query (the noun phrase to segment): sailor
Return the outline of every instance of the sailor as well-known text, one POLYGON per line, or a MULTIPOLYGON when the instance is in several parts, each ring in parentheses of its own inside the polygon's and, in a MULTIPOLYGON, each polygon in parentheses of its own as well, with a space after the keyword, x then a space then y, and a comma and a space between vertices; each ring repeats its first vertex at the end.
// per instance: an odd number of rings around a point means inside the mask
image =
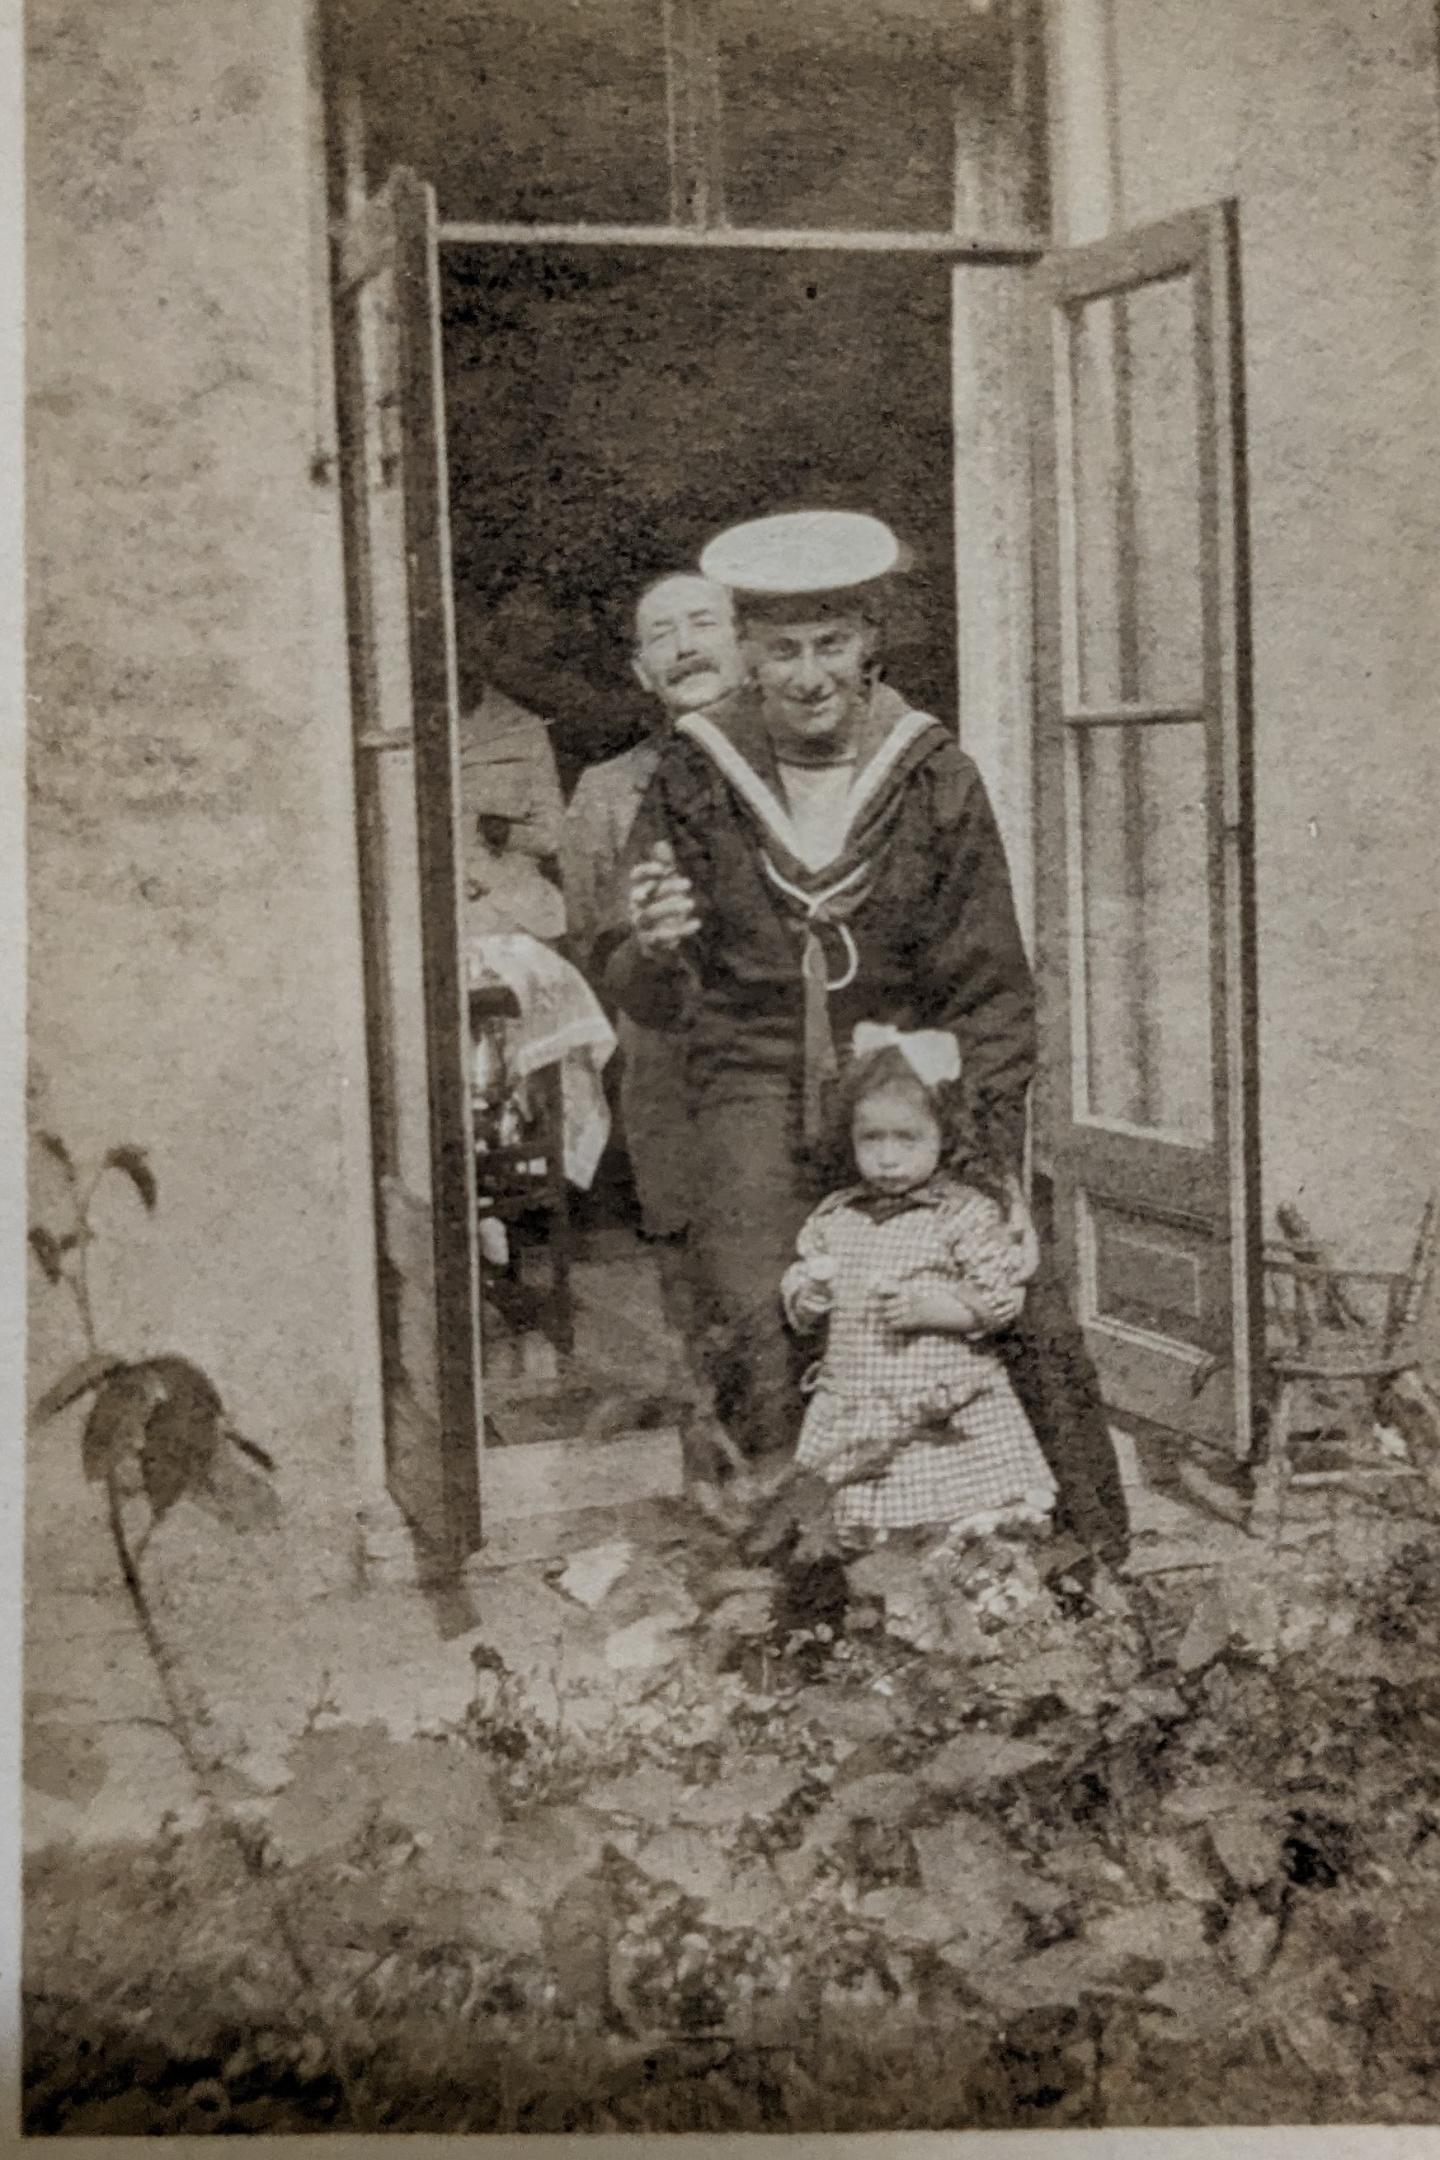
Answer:
MULTIPOLYGON (((823 1186, 819 1140, 837 1049, 859 1023, 955 1033, 969 1110, 989 1152, 1020 1169, 1035 1051, 1034 993, 997 826, 979 773, 946 727, 885 684, 879 666, 883 599, 903 560, 898 538, 875 517, 821 510, 764 518, 721 534, 702 554, 701 573, 732 591, 750 685, 721 708, 678 716, 635 824, 627 929, 608 956, 609 991, 644 1026, 683 1029, 688 1046, 693 1204, 691 1242, 716 1405, 740 1451, 757 1458, 793 1448, 799 1420, 798 1371, 777 1294, 799 1227, 823 1186)), ((1059 1520, 1097 1554, 1118 1560, 1128 1537, 1123 1492, 1093 1369, 1048 1260, 1032 1283, 1020 1322, 997 1343, 1060 1487, 1059 1520)))

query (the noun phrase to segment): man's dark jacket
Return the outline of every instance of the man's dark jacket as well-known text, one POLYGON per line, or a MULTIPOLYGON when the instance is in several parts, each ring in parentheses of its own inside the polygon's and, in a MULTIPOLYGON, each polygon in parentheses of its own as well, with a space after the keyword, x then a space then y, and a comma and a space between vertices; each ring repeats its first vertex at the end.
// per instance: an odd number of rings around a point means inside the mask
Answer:
POLYGON ((766 811, 766 793, 783 805, 783 786, 755 706, 743 699, 703 724, 698 737, 679 732, 668 742, 635 825, 632 859, 668 839, 678 868, 693 884, 700 929, 683 947, 683 964, 647 958, 623 935, 612 946, 607 978, 618 1003, 645 1025, 687 1027, 697 1095, 743 1086, 745 1075, 800 1075, 804 1054, 800 957, 806 930, 806 902, 850 880, 829 921, 823 908, 815 926, 834 988, 827 1001, 833 1039, 842 1056, 857 1021, 889 1023, 903 1030, 948 1026, 959 1039, 965 1089, 992 1145, 1016 1161, 1023 1144, 1025 1097, 1035 1066, 1034 989, 1018 928, 1003 847, 979 772, 939 723, 910 712, 893 692, 879 688, 861 732, 855 791, 873 783, 839 857, 815 874, 786 845, 783 824, 766 811))

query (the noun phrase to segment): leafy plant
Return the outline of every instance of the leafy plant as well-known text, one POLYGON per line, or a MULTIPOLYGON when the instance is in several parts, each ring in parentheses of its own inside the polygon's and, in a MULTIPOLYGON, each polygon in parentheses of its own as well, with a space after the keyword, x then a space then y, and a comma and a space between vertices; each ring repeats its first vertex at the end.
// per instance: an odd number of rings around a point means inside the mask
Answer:
POLYGON ((86 1397, 92 1402, 80 1439, 86 1480, 106 1485, 122 1568, 140 1556, 158 1524, 181 1499, 188 1497, 242 1530, 269 1525, 278 1513, 273 1491, 266 1480, 276 1469, 270 1454, 231 1426, 217 1389, 202 1368, 172 1353, 132 1359, 99 1344, 88 1258, 96 1238, 91 1215, 97 1194, 107 1177, 128 1182, 148 1213, 158 1206, 158 1184, 145 1150, 129 1142, 111 1147, 94 1170, 82 1173, 62 1138, 42 1131, 37 1142, 63 1170, 72 1218, 61 1232, 39 1223, 29 1230, 30 1249, 48 1282, 71 1292, 86 1343, 86 1354, 49 1389, 35 1407, 36 1422, 46 1423, 86 1397), (138 1496, 147 1502, 149 1519, 134 1549, 125 1544, 120 1504, 138 1496), (251 1463, 267 1475, 255 1477, 251 1463))
POLYGON ((96 1166, 84 1172, 61 1137, 41 1131, 37 1142, 61 1168, 70 1205, 70 1222, 61 1231, 39 1223, 29 1230, 29 1247, 51 1285, 70 1291, 86 1343, 85 1355, 52 1385, 35 1407, 36 1422, 44 1425, 87 1398, 91 1404, 80 1436, 85 1479, 105 1487, 110 1534, 125 1589, 164 1692, 174 1735, 200 1791, 208 1796, 214 1769, 199 1741, 200 1717, 189 1707, 183 1675, 157 1624, 140 1572, 140 1561, 157 1526, 185 1496, 241 1529, 273 1523, 279 1507, 267 1477, 276 1469, 272 1457, 229 1424, 219 1392, 202 1368, 175 1354, 130 1358, 100 1345, 88 1263, 95 1236, 91 1211, 107 1177, 128 1182, 148 1214, 158 1206, 158 1183, 145 1150, 131 1143, 113 1145, 96 1166), (125 1506, 142 1500, 147 1516, 139 1536, 131 1540, 125 1506))
MULTIPOLYGON (((145 1150, 128 1142, 111 1147, 97 1165, 83 1171, 60 1136, 41 1131, 37 1142, 63 1171, 71 1219, 61 1231, 39 1223, 29 1230, 29 1248, 50 1284, 70 1291, 86 1344, 85 1354, 47 1390, 35 1407, 36 1423, 46 1424, 81 1402, 90 1402, 80 1442, 85 1478, 105 1488, 109 1530, 123 1584, 165 1698, 168 1724, 199 1794, 252 1878, 266 1874, 264 1843, 224 1805, 221 1783, 226 1766, 205 1740, 208 1715, 158 1624, 139 1566, 154 1532, 183 1497, 243 1531, 270 1525, 278 1518, 278 1502, 269 1480, 277 1467, 269 1453, 231 1425, 218 1389, 201 1366, 170 1352, 133 1359, 101 1345, 88 1262, 95 1239, 91 1210, 106 1178, 126 1181, 148 1214, 158 1207, 158 1183, 145 1150), (138 1501, 147 1519, 132 1540, 125 1509, 138 1501)), ((316 1999, 317 1978, 297 1939, 282 1894, 272 1889, 268 1900, 273 1927, 304 1997, 316 1999)))

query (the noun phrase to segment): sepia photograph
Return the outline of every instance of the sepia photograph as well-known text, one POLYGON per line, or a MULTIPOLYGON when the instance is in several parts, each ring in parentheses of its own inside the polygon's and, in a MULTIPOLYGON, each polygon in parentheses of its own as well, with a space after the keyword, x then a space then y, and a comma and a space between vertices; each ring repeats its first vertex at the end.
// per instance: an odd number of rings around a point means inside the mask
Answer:
POLYGON ((1427 0, 26 0, 24 11, 25 1196, 22 1879, 22 2108, 26 2137, 969 2132, 1161 2132, 1440 2125, 1440 23, 1427 0))

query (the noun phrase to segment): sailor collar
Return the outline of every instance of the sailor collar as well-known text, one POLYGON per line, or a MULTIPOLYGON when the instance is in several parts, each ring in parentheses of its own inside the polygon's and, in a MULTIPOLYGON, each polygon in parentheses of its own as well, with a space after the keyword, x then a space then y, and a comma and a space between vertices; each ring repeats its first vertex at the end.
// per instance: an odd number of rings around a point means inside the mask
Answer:
MULTIPOLYGON (((756 820, 768 842, 778 850, 786 869, 806 884, 829 871, 812 872, 806 868, 796 827, 786 804, 776 751, 760 714, 758 698, 738 699, 720 712, 687 714, 676 721, 674 731, 696 744, 725 779, 756 820)), ((910 708, 888 685, 875 686, 859 730, 845 825, 836 861, 847 855, 866 815, 882 798, 890 781, 934 739, 946 739, 938 720, 910 708)))

